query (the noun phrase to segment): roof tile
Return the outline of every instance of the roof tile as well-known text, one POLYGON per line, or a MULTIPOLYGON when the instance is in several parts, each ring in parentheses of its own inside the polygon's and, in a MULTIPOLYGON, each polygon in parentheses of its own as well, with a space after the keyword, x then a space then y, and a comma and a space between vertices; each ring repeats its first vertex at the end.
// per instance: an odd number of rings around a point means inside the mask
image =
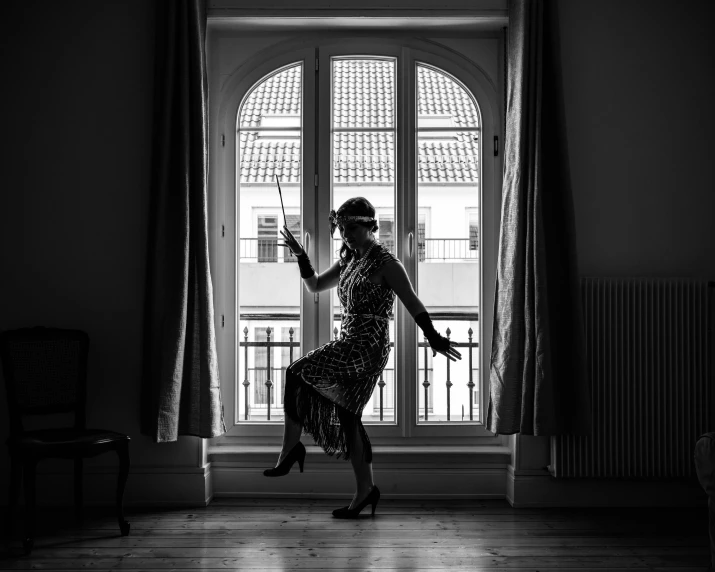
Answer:
MULTIPOLYGON (((251 131, 251 127, 260 127, 264 116, 271 115, 299 116, 301 111, 301 67, 296 65, 277 72, 258 84, 246 99, 240 111, 239 147, 242 183, 271 182, 277 174, 283 183, 299 182, 301 173, 300 138, 288 139, 285 134, 251 131)), ((340 59, 334 61, 333 88, 334 97, 333 116, 336 128, 351 128, 390 127, 394 125, 394 63, 390 60, 366 59, 340 59)), ((334 132, 333 170, 336 183, 384 183, 394 181, 394 134, 387 132, 334 132)), ((420 138, 418 142, 418 181, 423 182, 477 182, 479 173, 478 132, 450 131, 442 137, 420 138)), ((434 115, 449 118, 455 129, 478 126, 478 109, 463 87, 445 73, 423 65, 417 65, 418 93, 418 124, 427 116, 434 115)))

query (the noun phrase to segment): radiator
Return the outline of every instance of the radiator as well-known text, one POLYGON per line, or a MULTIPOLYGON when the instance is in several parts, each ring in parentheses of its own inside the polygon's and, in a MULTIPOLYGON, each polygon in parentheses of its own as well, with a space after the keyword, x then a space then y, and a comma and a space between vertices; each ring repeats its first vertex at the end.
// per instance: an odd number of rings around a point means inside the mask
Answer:
POLYGON ((560 436, 551 438, 551 475, 560 478, 637 478, 660 479, 690 477, 694 474, 693 448, 700 435, 715 428, 712 424, 712 318, 713 282, 684 279, 640 279, 582 278, 580 284, 584 314, 588 361, 590 371, 593 426, 591 436, 560 436))

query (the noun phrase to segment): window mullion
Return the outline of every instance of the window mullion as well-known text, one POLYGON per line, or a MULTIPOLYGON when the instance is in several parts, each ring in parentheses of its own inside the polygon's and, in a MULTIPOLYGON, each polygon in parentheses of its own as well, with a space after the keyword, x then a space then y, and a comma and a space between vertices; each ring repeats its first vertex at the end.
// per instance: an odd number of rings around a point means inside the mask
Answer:
MULTIPOLYGON (((316 58, 319 62, 319 69, 315 71, 316 96, 315 109, 315 131, 317 135, 315 174, 318 178, 315 193, 316 201, 313 207, 316 213, 315 242, 318 266, 315 268, 320 272, 325 271, 331 263, 332 238, 330 235, 328 218, 331 207, 332 183, 332 175, 331 100, 332 96, 330 54, 327 50, 316 49, 316 58)), ((325 344, 333 338, 333 298, 336 294, 335 290, 322 292, 318 296, 318 345, 325 344)))
MULTIPOLYGON (((415 71, 409 48, 404 47, 401 51, 400 64, 398 68, 397 96, 399 110, 396 148, 397 152, 398 173, 396 205, 397 252, 416 290, 417 249, 416 200, 415 191, 416 185, 415 102, 415 71)), ((399 385, 401 398, 400 411, 400 423, 404 437, 410 437, 416 424, 416 411, 417 397, 414 384, 417 373, 417 362, 414 321, 402 304, 398 302, 399 344, 397 356, 401 364, 399 385)))

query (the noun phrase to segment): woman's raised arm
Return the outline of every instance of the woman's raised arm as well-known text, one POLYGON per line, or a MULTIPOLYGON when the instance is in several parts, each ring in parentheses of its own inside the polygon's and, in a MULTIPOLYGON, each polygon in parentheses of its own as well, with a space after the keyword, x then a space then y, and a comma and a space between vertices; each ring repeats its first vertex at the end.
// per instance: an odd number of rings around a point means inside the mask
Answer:
POLYGON ((315 272, 303 247, 285 225, 280 231, 286 243, 281 246, 288 247, 297 258, 301 276, 309 292, 319 292, 327 290, 338 285, 340 270, 339 260, 337 261, 329 268, 319 275, 315 272))

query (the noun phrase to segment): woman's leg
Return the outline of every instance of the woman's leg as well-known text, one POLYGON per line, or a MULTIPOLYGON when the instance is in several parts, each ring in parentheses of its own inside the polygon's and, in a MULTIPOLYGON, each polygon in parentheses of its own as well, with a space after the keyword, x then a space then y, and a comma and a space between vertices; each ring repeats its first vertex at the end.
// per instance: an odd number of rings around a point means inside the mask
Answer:
POLYGON ((349 507, 353 508, 366 498, 374 486, 374 482, 372 466, 372 450, 370 442, 364 427, 359 417, 344 411, 339 414, 341 424, 345 433, 349 454, 356 482, 356 492, 349 507))
POLYGON ((301 358, 289 366, 286 371, 286 379, 284 389, 284 429, 282 447, 276 467, 283 461, 288 454, 299 441, 302 433, 302 425, 299 421, 297 409, 297 388, 300 381, 298 373, 303 364, 301 358))
POLYGON ((286 416, 284 422, 284 431, 281 451, 277 462, 276 467, 281 463, 299 441, 302 433, 302 426, 286 416))

